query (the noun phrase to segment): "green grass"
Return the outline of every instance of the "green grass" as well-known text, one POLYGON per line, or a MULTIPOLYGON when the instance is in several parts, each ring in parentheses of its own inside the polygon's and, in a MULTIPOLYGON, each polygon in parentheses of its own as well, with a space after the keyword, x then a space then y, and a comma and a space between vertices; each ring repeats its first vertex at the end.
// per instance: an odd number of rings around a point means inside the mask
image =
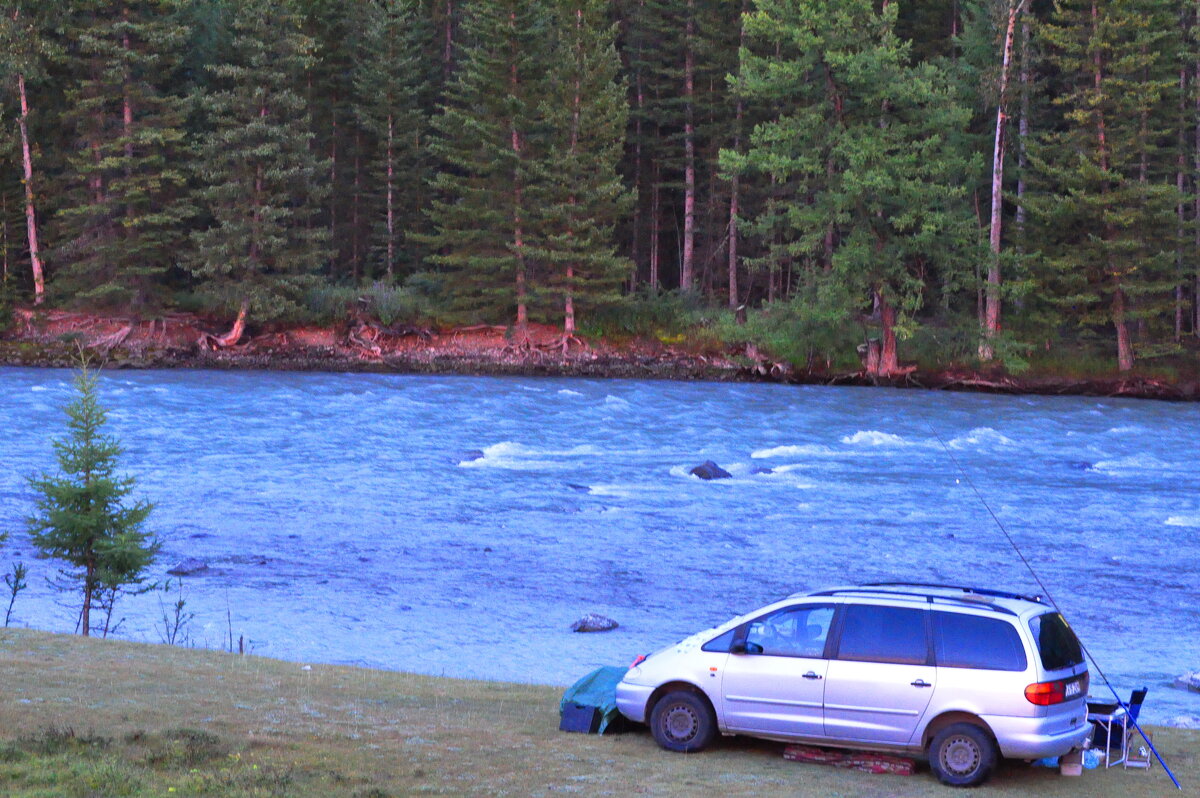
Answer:
MULTIPOLYGON (((0 794, 13 798, 64 798, 206 796, 346 796, 354 798, 425 795, 889 796, 961 796, 965 793, 940 786, 926 770, 913 777, 874 775, 782 760, 782 745, 738 738, 723 740, 713 751, 687 757, 662 751, 643 730, 609 737, 558 733, 558 687, 467 681, 317 664, 305 671, 300 664, 207 651, 80 638, 21 630, 0 630, 0 794)), ((1078 779, 1013 762, 971 796, 1143 796, 1176 794, 1162 771, 1087 771, 1078 779)), ((1154 736, 1190 795, 1200 795, 1200 732, 1157 728, 1154 736)))

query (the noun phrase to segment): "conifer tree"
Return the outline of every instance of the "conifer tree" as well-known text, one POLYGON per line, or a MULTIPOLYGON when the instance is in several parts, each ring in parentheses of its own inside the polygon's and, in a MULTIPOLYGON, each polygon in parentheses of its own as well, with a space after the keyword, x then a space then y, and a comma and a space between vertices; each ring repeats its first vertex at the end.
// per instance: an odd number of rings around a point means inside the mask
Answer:
POLYGON ((535 184, 531 190, 543 220, 531 255, 546 268, 546 284, 561 297, 565 353, 576 332, 576 314, 579 306, 595 306, 616 301, 621 280, 628 272, 628 263, 615 252, 614 229, 629 206, 630 197, 618 173, 628 112, 625 88, 619 78, 620 64, 614 45, 614 28, 605 19, 605 4, 600 0, 556 0, 551 11, 552 49, 546 99, 541 104, 540 114, 547 128, 547 142, 534 171, 535 184))
POLYGON ((947 144, 947 132, 963 127, 966 114, 952 102, 945 76, 932 65, 909 66, 907 45, 895 37, 896 5, 887 3, 878 12, 868 0, 760 0, 745 22, 751 45, 743 60, 740 84, 748 96, 777 104, 778 116, 756 127, 747 155, 726 154, 731 169, 748 168, 768 177, 777 185, 776 195, 752 223, 762 237, 775 241, 775 258, 794 257, 811 269, 821 267, 864 301, 873 301, 882 332, 882 351, 868 362, 871 372, 887 375, 898 371, 896 333, 911 330, 923 296, 922 272, 931 262, 958 269, 971 237, 961 190, 955 183, 964 168, 963 156, 947 144))
POLYGON ((126 0, 116 3, 78 0, 67 26, 66 69, 76 80, 66 94, 67 108, 61 119, 75 145, 67 158, 62 194, 66 199, 57 217, 53 291, 59 298, 86 305, 139 311, 160 306, 167 270, 177 262, 190 213, 183 194, 184 101, 166 86, 188 31, 174 19, 174 0, 126 0))
POLYGON ((1178 193, 1174 183, 1173 158, 1162 159, 1159 144, 1171 141, 1169 122, 1176 78, 1170 56, 1179 50, 1171 42, 1178 28, 1163 4, 1145 0, 1063 0, 1042 33, 1048 48, 1047 58, 1065 84, 1054 102, 1061 110, 1061 124, 1042 137, 1032 159, 1041 181, 1041 194, 1030 202, 1031 213, 1036 214, 1048 270, 1045 279, 1056 304, 1071 311, 1075 321, 1086 326, 1111 324, 1115 332, 1119 370, 1130 371, 1135 361, 1133 322, 1149 314, 1170 292, 1178 193))
POLYGON ((421 261, 421 249, 407 234, 424 229, 425 189, 431 174, 427 152, 430 122, 422 104, 430 95, 434 70, 428 56, 434 33, 417 0, 381 0, 370 5, 355 63, 354 82, 356 93, 355 109, 360 124, 373 138, 369 169, 368 212, 372 219, 370 262, 380 267, 372 272, 392 278, 406 263, 410 269, 421 261))
POLYGON ((304 95, 308 104, 314 149, 325 161, 324 181, 328 187, 318 222, 329 229, 330 271, 334 278, 348 276, 358 279, 364 265, 368 225, 364 205, 367 177, 365 133, 356 110, 358 102, 354 82, 356 65, 371 11, 377 0, 294 0, 304 20, 304 30, 314 43, 313 64, 304 77, 304 95))
MULTIPOLYGON (((716 221, 717 194, 727 188, 716 181, 718 148, 728 143, 732 130, 734 103, 730 100, 726 77, 736 67, 739 3, 722 0, 626 0, 622 15, 626 26, 625 49, 631 94, 631 145, 637 159, 631 177, 639 199, 633 233, 634 260, 645 262, 649 282, 654 286, 674 284, 687 291, 701 288, 703 264, 712 264, 713 252, 705 251, 702 227, 716 221)), ((708 251, 716 247, 713 239, 708 240, 708 251)))
POLYGON ((215 307, 238 314, 230 333, 211 340, 217 346, 233 345, 240 339, 249 313, 274 318, 297 312, 304 292, 313 284, 314 275, 327 261, 328 230, 314 223, 328 189, 324 176, 325 163, 312 151, 306 102, 299 90, 313 61, 313 42, 300 29, 300 20, 284 0, 249 0, 239 4, 232 21, 231 58, 210 68, 214 85, 204 98, 208 126, 197 148, 196 167, 201 185, 196 202, 212 218, 207 227, 193 235, 196 251, 190 269, 199 282, 198 292, 215 307))
POLYGON ((443 268, 453 292, 451 310, 464 319, 514 319, 517 345, 527 344, 526 329, 540 276, 527 250, 538 223, 529 190, 536 153, 543 145, 544 131, 538 117, 538 104, 544 94, 546 19, 544 4, 530 0, 478 0, 469 5, 460 35, 459 72, 449 87, 445 111, 433 121, 438 135, 430 145, 442 164, 432 184, 436 194, 429 209, 435 232, 423 239, 436 253, 430 259, 443 268))
POLYGON ((105 602, 111 618, 112 602, 123 593, 140 588, 159 549, 157 539, 143 528, 153 506, 146 501, 127 503, 135 487, 134 478, 118 476, 116 472, 122 449, 117 440, 103 431, 107 414, 98 399, 98 375, 84 363, 75 378, 76 398, 66 406, 69 436, 54 443, 60 474, 32 479, 29 483, 37 494, 35 515, 27 521, 32 543, 46 556, 64 560, 71 569, 62 573, 83 592, 79 632, 88 637, 93 629, 91 610, 105 602))

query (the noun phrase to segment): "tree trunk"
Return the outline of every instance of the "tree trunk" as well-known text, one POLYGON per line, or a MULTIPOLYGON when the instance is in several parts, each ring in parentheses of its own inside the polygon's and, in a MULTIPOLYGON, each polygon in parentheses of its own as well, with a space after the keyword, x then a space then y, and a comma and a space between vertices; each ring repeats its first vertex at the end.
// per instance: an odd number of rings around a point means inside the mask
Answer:
POLYGON ((985 301, 984 336, 979 347, 979 358, 986 362, 994 358, 993 339, 999 334, 1001 316, 1000 275, 1000 258, 1002 238, 1003 183, 1006 146, 1007 100, 1009 77, 1017 18, 1022 12, 1028 0, 1020 0, 1015 4, 1010 0, 1003 46, 996 119, 992 171, 992 187, 989 243, 991 254, 988 270, 985 301))
POLYGON ((1029 122, 1030 93, 1029 88, 1030 76, 1028 51, 1030 44, 1030 28, 1027 20, 1022 20, 1020 69, 1019 78, 1021 94, 1020 99, 1020 113, 1018 127, 1018 169, 1016 221, 1017 234, 1019 242, 1023 242, 1027 213, 1024 204, 1024 198, 1026 189, 1027 147, 1030 129, 1029 122))
MULTIPOLYGON (((738 264, 739 235, 738 224, 739 198, 739 176, 735 173, 731 179, 729 211, 728 278, 728 307, 734 311, 739 305, 738 264)), ((744 103, 740 91, 736 103, 733 147, 735 152, 741 152, 741 134, 744 112, 744 103)), ((747 0, 743 0, 739 20, 739 53, 745 42, 744 16, 747 9, 747 0)))
POLYGON ((899 371, 897 344, 895 332, 895 310, 885 297, 883 289, 878 289, 877 294, 879 306, 883 341, 878 376, 889 376, 899 371))
POLYGON ((696 189, 694 98, 694 82, 695 60, 694 44, 695 30, 695 0, 688 0, 687 9, 684 74, 684 146, 685 150, 684 177, 684 223, 680 277, 680 288, 688 292, 693 288, 694 276, 695 212, 696 189))
MULTIPOLYGON (((1182 341, 1184 306, 1184 292, 1185 272, 1183 247, 1185 220, 1185 206, 1184 202, 1186 155, 1186 135, 1182 125, 1178 129, 1177 143, 1176 186, 1178 198, 1176 210, 1177 221, 1175 254, 1177 278, 1174 294, 1174 321, 1173 340, 1177 345, 1182 341)), ((1181 68, 1179 74, 1179 108, 1181 120, 1185 118, 1187 107, 1186 97, 1187 83, 1187 68, 1181 68)))
POLYGON ((453 0, 447 0, 443 36, 443 76, 444 84, 448 85, 452 77, 453 71, 454 39, 454 32, 453 19, 454 9, 453 0))
POLYGON ((1134 368, 1134 357, 1127 322, 1125 317, 1126 303, 1126 298, 1123 288, 1119 287, 1114 291, 1112 303, 1112 312, 1114 324, 1116 328, 1118 349, 1118 367, 1121 372, 1128 372, 1134 368))
POLYGON ((32 157, 27 125, 29 110, 23 73, 18 73, 17 77, 18 89, 21 111, 18 122, 22 146, 24 177, 26 226, 35 293, 34 305, 41 304, 44 300, 45 289, 43 267, 39 251, 37 226, 34 199, 32 157))
MULTIPOLYGON (((528 320, 527 303, 527 278, 524 251, 522 207, 523 194, 519 176, 514 174, 513 196, 514 252, 517 265, 516 274, 516 325, 521 332, 521 337, 525 339, 528 320)), ((511 138, 511 146, 515 156, 515 161, 519 166, 522 156, 522 141, 520 132, 517 127, 517 119, 510 120, 511 138)), ((515 53, 511 53, 510 76, 510 89, 512 97, 517 97, 520 84, 515 53)), ((515 32, 516 16, 515 11, 510 14, 510 24, 515 32)))
MULTIPOLYGON (((1133 366, 1133 357, 1128 328, 1125 318, 1125 295, 1119 281, 1114 288, 1111 304, 1112 319, 1117 332, 1118 356, 1118 368, 1123 372, 1131 370, 1133 366)), ((1109 167, 1108 145, 1105 118, 1102 110, 1098 110, 1096 114, 1097 142, 1100 169, 1107 174, 1109 167)), ((1103 78, 1103 64, 1101 52, 1098 48, 1093 56, 1094 76, 1093 83, 1097 96, 1102 96, 1103 78)), ((1093 36, 1099 37, 1099 12, 1096 0, 1091 3, 1091 15, 1093 27, 1093 36)), ((1106 253, 1109 274, 1114 276, 1115 272, 1111 250, 1106 253)), ((1106 224, 1105 241, 1111 241, 1113 235, 1111 222, 1106 224)), ((1106 195, 1108 191, 1107 182, 1102 185, 1101 193, 1106 195)))
POLYGON ((84 588, 83 603, 81 613, 81 635, 85 637, 90 637, 90 613, 93 595, 96 587, 95 566, 93 562, 88 562, 85 567, 84 588))
MULTIPOLYGON (((133 106, 128 84, 130 76, 126 68, 123 89, 123 132, 125 139, 126 175, 128 179, 134 155, 134 149, 132 136, 133 122, 133 106)), ((131 44, 127 27, 122 39, 122 45, 127 54, 131 51, 131 44)), ((123 6, 122 11, 122 17, 128 24, 128 8, 123 6)))
POLYGON ((329 229, 330 241, 335 262, 331 267, 331 271, 336 273, 337 263, 341 256, 341 249, 337 231, 338 225, 337 209, 338 195, 337 188, 338 152, 337 148, 338 126, 336 115, 336 110, 338 99, 336 93, 332 99, 330 151, 330 174, 329 229))
POLYGON ((243 335, 248 312, 249 303, 248 299, 243 299, 236 319, 230 331, 225 334, 214 339, 217 346, 222 348, 236 345, 241 339, 243 335))
MULTIPOLYGON (((569 152, 573 161, 577 153, 581 123, 582 90, 581 85, 582 76, 578 70, 583 68, 582 44, 583 28, 583 7, 576 7, 576 67, 572 108, 571 128, 569 142, 569 152)), ((564 333, 562 345, 563 355, 567 353, 570 341, 574 337, 576 330, 575 308, 573 295, 575 271, 574 263, 568 262, 566 266, 564 298, 564 333)), ((577 198, 573 193, 569 198, 571 226, 575 221, 574 209, 577 203, 577 198)), ((568 237, 573 237, 573 230, 568 229, 567 233, 568 237)))
POLYGON ((389 113, 387 123, 386 167, 387 173, 386 198, 386 228, 387 232, 386 253, 386 272, 389 282, 394 278, 395 248, 394 176, 395 172, 394 145, 394 117, 389 113))
MULTIPOLYGON (((1193 80, 1197 90, 1193 91, 1196 123, 1194 136, 1193 185, 1194 204, 1193 209, 1193 218, 1194 252, 1200 252, 1200 54, 1194 63, 1193 80)), ((1193 336, 1200 339, 1200 265, 1197 265, 1193 283, 1193 336)), ((1200 28, 1200 3, 1197 3, 1196 17, 1192 24, 1200 28)))
POLYGON ((657 291, 660 285, 660 198, 659 165, 656 160, 652 176, 650 226, 649 280, 652 290, 657 291))
POLYGON ((0 191, 0 286, 7 287, 9 272, 9 258, 10 250, 8 228, 8 193, 0 191))
POLYGON ((640 264, 640 250, 642 219, 642 202, 641 197, 643 164, 642 141, 642 131, 644 99, 641 70, 635 74, 635 91, 637 114, 635 121, 634 144, 634 169, 633 184, 639 193, 633 208, 631 258, 633 265, 630 276, 629 287, 630 292, 636 289, 640 264))
POLYGON ((866 348, 865 369, 868 375, 878 376, 880 372, 881 354, 880 340, 872 338, 867 341, 866 348))
POLYGON ((361 268, 360 260, 362 232, 360 228, 360 205, 362 186, 362 173, 361 154, 362 150, 361 133, 356 131, 354 141, 354 159, 353 163, 354 175, 351 224, 351 253, 352 277, 357 284, 360 276, 361 268))
MULTIPOLYGON (((576 324, 575 309, 572 290, 568 287, 565 297, 564 304, 564 341, 563 346, 565 354, 567 343, 576 333, 576 324)), ((569 287, 574 279, 574 265, 568 264, 566 271, 566 278, 569 287)))
MULTIPOLYGON (((738 244, 739 178, 735 174, 731 180, 731 188, 729 208, 729 235, 728 258, 728 305, 730 309, 736 309, 739 305, 738 266, 738 244)), ((741 102, 738 106, 739 117, 741 112, 741 102)), ((735 148, 737 143, 735 139, 735 148)))

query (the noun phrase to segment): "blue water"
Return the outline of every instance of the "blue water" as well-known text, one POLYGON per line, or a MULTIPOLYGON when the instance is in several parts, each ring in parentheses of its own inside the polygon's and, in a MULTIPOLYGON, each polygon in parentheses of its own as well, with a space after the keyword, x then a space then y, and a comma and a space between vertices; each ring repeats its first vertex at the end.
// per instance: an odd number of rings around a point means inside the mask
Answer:
MULTIPOLYGON (((1195 446, 1200 437, 1200 409, 1195 405, 1085 398, 1030 398, 871 389, 600 380, 152 371, 106 373, 100 387, 113 430, 126 446, 122 469, 138 478, 138 494, 157 503, 150 524, 164 543, 155 578, 187 556, 206 560, 210 571, 184 579, 191 645, 220 648, 243 635, 251 652, 302 662, 350 663, 455 676, 566 684, 598 664, 616 664, 795 591, 878 579, 959 583, 1039 591, 937 439, 939 435, 1024 550, 1085 642, 1120 689, 1150 685, 1145 714, 1151 722, 1200 726, 1200 696, 1170 688, 1175 676, 1200 668, 1200 487, 1195 446), (609 615, 622 625, 608 634, 574 635, 568 626, 587 611, 609 615), (703 482, 687 470, 709 458, 734 474, 730 480, 703 482)), ((15 606, 18 625, 72 631, 78 607, 47 585, 56 564, 35 558, 22 526, 33 505, 25 477, 54 466, 49 442, 65 432, 61 406, 71 398, 69 371, 0 368, 0 528, 15 533, 0 549, 0 570, 19 557, 31 566, 31 586, 15 606)), ((120 637, 159 641, 166 599, 152 594, 123 600, 117 611, 120 637)))

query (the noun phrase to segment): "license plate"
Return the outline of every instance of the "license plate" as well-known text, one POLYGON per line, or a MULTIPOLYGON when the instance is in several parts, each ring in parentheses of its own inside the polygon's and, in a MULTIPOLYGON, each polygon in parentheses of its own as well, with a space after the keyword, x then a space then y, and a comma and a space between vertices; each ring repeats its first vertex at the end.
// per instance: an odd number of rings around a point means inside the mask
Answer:
POLYGON ((1068 683, 1065 688, 1065 695, 1067 698, 1071 698, 1079 696, 1081 692, 1081 682, 1077 680, 1073 682, 1068 683))

